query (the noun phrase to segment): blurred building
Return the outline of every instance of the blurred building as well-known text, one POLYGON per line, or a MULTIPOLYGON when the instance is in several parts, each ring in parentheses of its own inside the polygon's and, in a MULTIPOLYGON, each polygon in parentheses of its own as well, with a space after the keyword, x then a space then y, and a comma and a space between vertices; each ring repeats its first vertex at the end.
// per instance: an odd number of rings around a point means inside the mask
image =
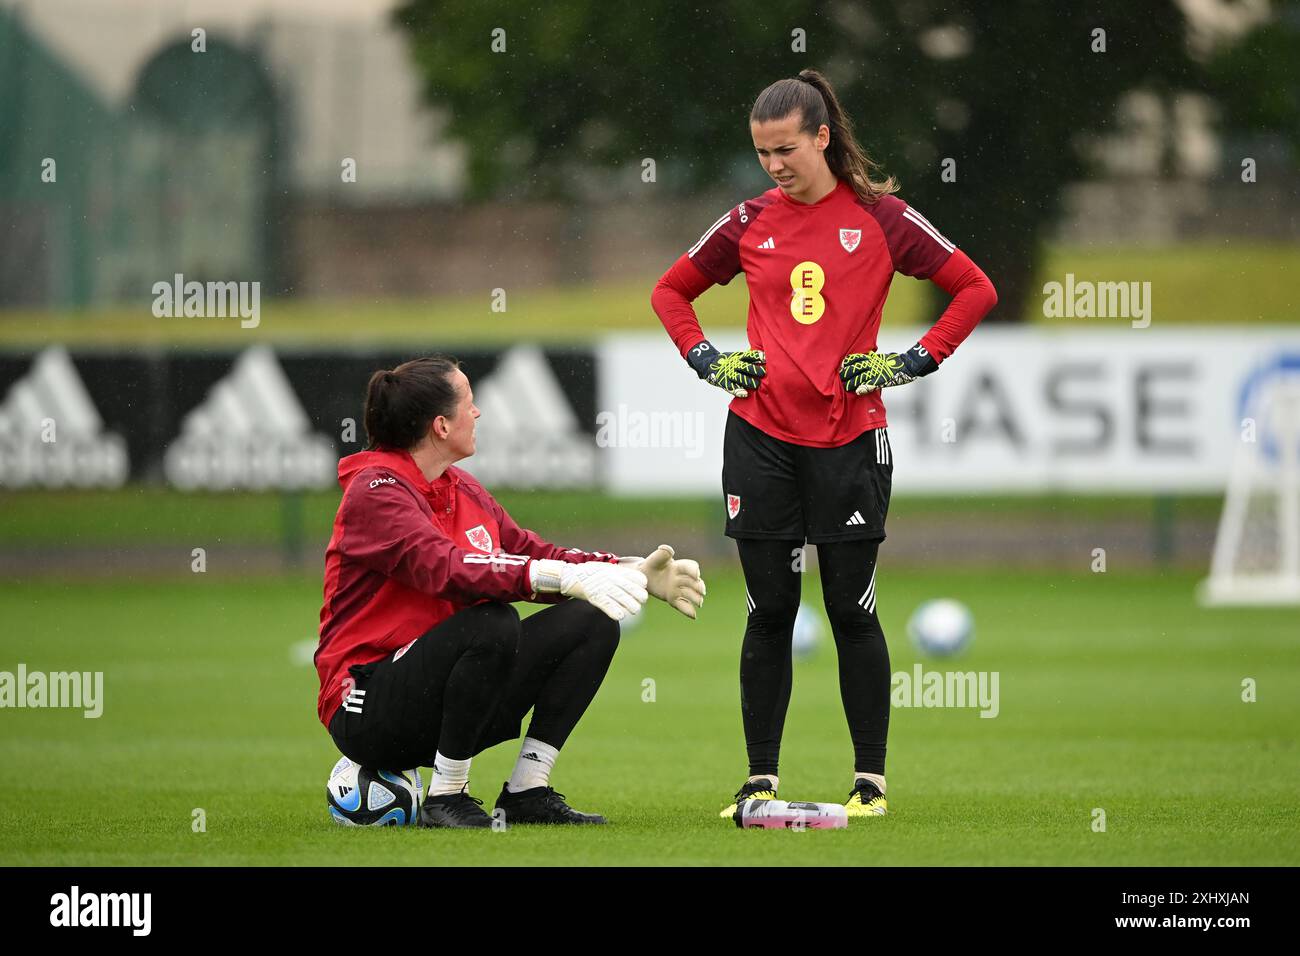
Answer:
POLYGON ((287 290, 294 285, 294 208, 320 204, 366 206, 448 200, 464 188, 460 149, 439 140, 440 116, 420 103, 417 76, 408 64, 403 38, 390 20, 396 0, 47 0, 0 0, 0 209, 9 228, 0 235, 0 305, 78 306, 140 299, 154 281, 178 271, 198 279, 235 274, 287 290), (343 161, 355 161, 355 181, 344 182, 343 161))

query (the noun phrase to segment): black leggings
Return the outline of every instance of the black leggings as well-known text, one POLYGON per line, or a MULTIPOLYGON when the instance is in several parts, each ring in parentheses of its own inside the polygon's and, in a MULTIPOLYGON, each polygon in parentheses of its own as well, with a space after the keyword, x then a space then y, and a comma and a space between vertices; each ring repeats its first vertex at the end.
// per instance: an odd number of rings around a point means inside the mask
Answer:
POLYGON ((557 748, 562 747, 601 685, 619 642, 619 625, 585 601, 568 600, 521 620, 513 606, 492 602, 464 609, 431 629, 404 651, 349 670, 356 682, 351 709, 341 706, 330 722, 330 733, 343 755, 367 767, 400 770, 432 765, 437 751, 451 759, 465 759, 506 740, 518 738, 523 717, 534 710, 527 735, 557 748))
MULTIPOLYGON (((792 634, 800 599, 802 564, 799 540, 737 539, 737 545, 746 580, 748 619, 743 641, 740 673, 742 714, 751 776, 777 774, 781 739, 792 686, 792 634)), ((880 541, 853 540, 816 545, 825 604, 837 649, 841 695, 853 746, 856 772, 884 774, 891 680, 888 650, 875 608, 875 571, 880 541)))

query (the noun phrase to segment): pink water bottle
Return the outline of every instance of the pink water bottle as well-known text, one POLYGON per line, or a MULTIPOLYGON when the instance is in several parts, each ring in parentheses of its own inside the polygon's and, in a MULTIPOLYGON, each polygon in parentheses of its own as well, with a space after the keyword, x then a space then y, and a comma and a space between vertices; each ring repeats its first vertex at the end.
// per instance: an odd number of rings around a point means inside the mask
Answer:
POLYGON ((739 828, 803 829, 834 829, 847 827, 847 811, 843 805, 831 803, 797 802, 752 799, 743 801, 738 805, 733 818, 739 828))

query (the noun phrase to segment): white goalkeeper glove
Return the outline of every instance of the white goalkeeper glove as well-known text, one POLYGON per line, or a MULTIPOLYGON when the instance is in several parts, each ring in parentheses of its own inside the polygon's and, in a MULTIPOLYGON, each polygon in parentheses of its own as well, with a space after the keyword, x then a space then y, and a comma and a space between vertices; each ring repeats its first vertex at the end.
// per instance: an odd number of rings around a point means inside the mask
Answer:
POLYGON ((663 544, 646 558, 626 557, 618 559, 620 565, 637 569, 645 575, 649 593, 673 607, 688 618, 696 619, 696 611, 702 604, 706 589, 698 563, 689 559, 675 559, 673 547, 663 544))
POLYGON ((585 600, 617 622, 639 612, 648 597, 646 575, 639 570, 619 564, 597 561, 576 564, 552 559, 536 559, 529 563, 529 583, 535 593, 556 593, 585 600))

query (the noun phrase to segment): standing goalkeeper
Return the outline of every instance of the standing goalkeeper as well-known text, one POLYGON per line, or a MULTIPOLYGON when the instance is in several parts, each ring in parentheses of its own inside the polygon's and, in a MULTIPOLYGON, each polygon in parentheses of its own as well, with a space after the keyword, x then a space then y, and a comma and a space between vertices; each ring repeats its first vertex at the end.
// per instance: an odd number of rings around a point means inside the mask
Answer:
POLYGON ((859 145, 828 81, 812 69, 779 81, 762 91, 751 112, 750 130, 759 161, 777 187, 728 210, 662 277, 651 296, 653 306, 683 356, 700 377, 732 394, 724 440, 723 490, 727 513, 726 534, 736 540, 747 586, 748 615, 740 663, 741 702, 750 773, 735 799, 775 798, 781 737, 792 685, 791 639, 800 596, 801 547, 816 543, 826 608, 837 646, 841 694, 854 751, 853 786, 845 806, 853 816, 884 815, 890 672, 888 652, 877 612, 876 564, 891 493, 893 462, 881 389, 904 384, 935 371, 997 301, 993 287, 983 272, 914 209, 896 197, 893 179, 875 180, 876 168, 859 145), (902 354, 876 351, 882 311, 894 272, 929 280, 953 297, 944 313, 919 342, 902 354), (712 285, 725 283, 743 272, 750 292, 747 351, 720 354, 706 339, 690 303, 712 285))
POLYGON ((560 548, 519 527, 478 481, 452 464, 474 454, 476 409, 469 381, 454 360, 432 356, 373 373, 367 390, 364 418, 370 450, 344 458, 338 466, 343 494, 326 555, 320 641, 314 658, 320 680, 318 714, 342 754, 364 766, 377 769, 434 768, 418 820, 423 827, 490 827, 491 819, 467 790, 472 756, 491 746, 518 737, 524 716, 533 713, 515 768, 495 804, 509 823, 604 824, 605 818, 571 809, 548 782, 557 756, 603 681, 619 640, 618 623, 654 595, 693 619, 706 591, 696 562, 676 559, 666 544, 644 559, 560 548), (524 600, 555 604, 521 621, 511 602, 524 600))

